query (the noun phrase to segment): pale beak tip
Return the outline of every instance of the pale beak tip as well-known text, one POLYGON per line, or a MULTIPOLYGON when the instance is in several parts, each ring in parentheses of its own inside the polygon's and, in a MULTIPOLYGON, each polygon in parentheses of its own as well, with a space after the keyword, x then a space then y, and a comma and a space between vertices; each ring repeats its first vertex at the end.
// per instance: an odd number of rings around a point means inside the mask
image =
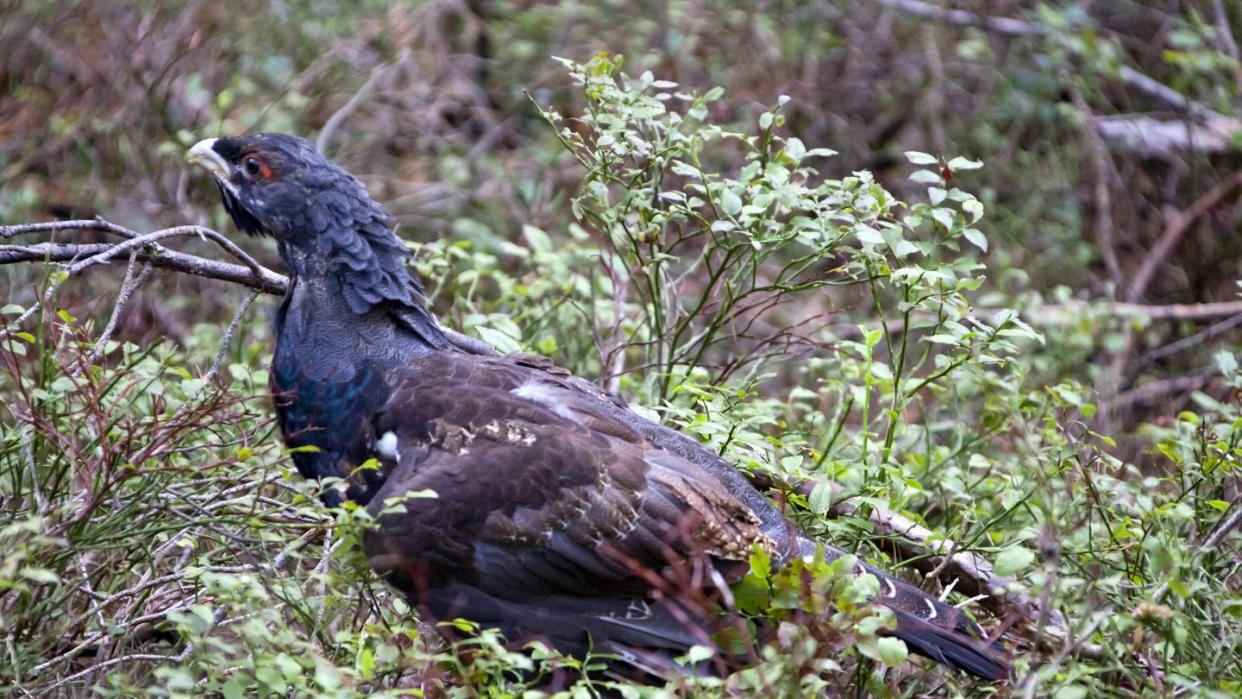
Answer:
POLYGON ((190 148, 188 152, 188 158, 193 159, 196 157, 210 157, 214 152, 213 147, 218 139, 214 138, 208 138, 199 141, 190 148))
POLYGON ((202 166, 213 174, 228 179, 228 164, 224 159, 214 148, 217 138, 208 138, 199 141, 190 148, 186 155, 188 162, 202 166))

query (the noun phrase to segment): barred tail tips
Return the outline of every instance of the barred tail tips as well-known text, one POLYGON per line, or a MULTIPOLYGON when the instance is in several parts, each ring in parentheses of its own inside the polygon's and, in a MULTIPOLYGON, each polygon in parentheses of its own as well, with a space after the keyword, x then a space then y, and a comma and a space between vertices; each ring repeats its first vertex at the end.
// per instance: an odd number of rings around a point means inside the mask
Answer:
POLYGON ((900 610, 893 609, 898 624, 892 635, 903 640, 912 651, 938 662, 990 681, 999 681, 1009 678, 1009 665, 1002 648, 997 645, 988 646, 985 642, 976 640, 960 631, 942 628, 900 610))
MULTIPOLYGON (((860 561, 855 568, 856 574, 870 573, 878 578, 881 587, 872 601, 892 610, 898 625, 891 635, 906 642, 911 651, 938 662, 987 680, 998 681, 1009 678, 1009 664, 1005 651, 998 643, 988 644, 984 639, 984 631, 961 610, 935 599, 916 587, 893 577, 872 566, 860 561)), ((802 536, 799 543, 801 556, 813 558, 820 549, 824 557, 830 561, 846 553, 802 536)))

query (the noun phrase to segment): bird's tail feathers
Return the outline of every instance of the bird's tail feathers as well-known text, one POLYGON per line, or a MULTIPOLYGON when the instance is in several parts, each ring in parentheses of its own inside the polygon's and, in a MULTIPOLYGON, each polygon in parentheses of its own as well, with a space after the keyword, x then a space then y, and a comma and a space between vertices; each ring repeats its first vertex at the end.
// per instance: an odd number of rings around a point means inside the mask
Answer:
MULTIPOLYGON (((888 635, 902 639, 913 652, 981 678, 995 681, 1007 678, 1009 671, 1008 656, 999 642, 989 643, 982 629, 961 610, 932 597, 918 588, 891 576, 872 566, 859 562, 856 568, 856 574, 870 573, 880 580, 880 590, 872 600, 892 610, 898 625, 888 635)), ((806 537, 799 540, 801 556, 817 555, 820 549, 829 561, 847 554, 843 551, 825 546, 806 537)))
POLYGON ((1009 666, 1004 650, 996 643, 989 645, 958 628, 950 629, 940 627, 901 610, 893 608, 898 625, 890 634, 904 641, 912 651, 938 662, 987 680, 998 681, 1006 679, 1009 673, 1009 666))

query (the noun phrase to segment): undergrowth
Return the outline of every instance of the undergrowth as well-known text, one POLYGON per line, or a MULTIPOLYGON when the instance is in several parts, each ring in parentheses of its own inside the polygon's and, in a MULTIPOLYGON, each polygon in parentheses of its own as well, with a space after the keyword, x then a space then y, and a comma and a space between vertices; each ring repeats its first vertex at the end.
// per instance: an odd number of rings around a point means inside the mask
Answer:
MULTIPOLYGON (((1003 624, 1016 671, 1006 687, 978 683, 908 657, 900 642, 876 634, 889 620, 861 603, 876 586, 823 562, 776 572, 759 556, 735 591, 738 609, 780 622, 755 668, 723 680, 686 678, 661 689, 583 681, 565 694, 799 696, 817 693, 887 696, 1016 693, 1032 696, 1235 695, 1242 690, 1242 612, 1235 536, 1215 529, 1239 508, 1236 471, 1242 454, 1242 408, 1199 395, 1196 409, 1146 431, 1156 458, 1144 469, 1112 456, 1110 436, 1091 431, 1094 394, 1084 385, 1035 381, 1032 355, 1060 341, 1023 323, 1019 309, 974 306, 987 271, 976 255, 987 247, 979 161, 913 152, 904 154, 919 197, 901 202, 864 171, 832 176, 832 151, 804 144, 784 130, 783 98, 761 113, 752 129, 735 132, 712 121, 710 104, 727 96, 718 88, 701 94, 647 74, 626 76, 619 57, 601 54, 584 64, 564 62, 588 107, 572 118, 535 104, 583 173, 565 230, 524 227, 525 244, 447 238, 419 243, 416 265, 447 321, 504 349, 541 352, 633 400, 636 409, 676 425, 743 468, 814 487, 782 493, 790 514, 812 533, 963 605, 990 629, 1003 624), (874 511, 898 512, 986 561, 1043 612, 1023 619, 1002 600, 965 598, 933 552, 876 525, 874 511)), ((103 317, 57 305, 59 289, 76 281, 52 271, 38 307, 5 306, 0 451, 0 682, 15 694, 136 696, 532 696, 594 661, 559 658, 542 648, 510 649, 491 633, 448 647, 369 571, 357 541, 366 516, 355 508, 326 512, 278 443, 265 393, 271 338, 261 314, 246 314, 230 337, 214 324, 195 327, 187 343, 96 343, 103 317)), ((1242 385, 1232 354, 1221 353, 1216 366, 1238 395, 1242 385)), ((695 648, 686 661, 706 661, 711 651, 695 648)))

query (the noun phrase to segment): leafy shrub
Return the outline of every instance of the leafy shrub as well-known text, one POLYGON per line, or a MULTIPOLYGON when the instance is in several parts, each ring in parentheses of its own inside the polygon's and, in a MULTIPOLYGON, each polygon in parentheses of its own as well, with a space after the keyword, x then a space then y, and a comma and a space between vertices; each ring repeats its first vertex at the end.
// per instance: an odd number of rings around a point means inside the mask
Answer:
MULTIPOLYGON (((1011 623, 1018 686, 1031 695, 1094 696, 1183 690, 1228 695, 1242 682, 1237 576, 1220 523, 1234 516, 1242 410, 1212 400, 1149 433, 1162 458, 1144 470, 1109 455, 1110 438, 1089 430, 1093 396, 1080 384, 1035 382, 1032 350, 1059 339, 1034 332, 1013 309, 978 312, 970 299, 983 283, 982 203, 963 188, 979 162, 907 152, 919 198, 902 203, 865 172, 826 176, 831 154, 785 134, 781 101, 757 116, 755 128, 734 133, 712 120, 710 106, 723 92, 696 93, 646 74, 628 78, 616 56, 601 54, 584 64, 565 62, 587 105, 580 117, 539 109, 584 173, 571 207, 577 222, 560 232, 526 226, 520 249, 463 221, 461 238, 422 244, 417 262, 446 317, 503 348, 541 351, 621 392, 750 471, 812 486, 783 493, 790 511, 808 530, 884 567, 917 567, 927 589, 958 596, 934 551, 896 538, 870 516, 880 510, 904 515, 965 552, 978 552, 1044 611, 1033 619, 1010 619, 1004 601, 960 599, 978 616, 1011 623)), ((4 434, 0 441, 1 538, 0 603, 8 685, 27 692, 177 695, 513 695, 531 691, 580 664, 537 649, 527 658, 490 635, 447 649, 368 570, 356 543, 366 516, 352 507, 326 514, 308 485, 291 476, 262 399, 271 339, 260 321, 242 321, 234 338, 205 325, 183 346, 95 343, 97 325, 55 305, 63 278, 53 275, 41 306, 5 330, 4 434)), ((913 671, 899 642, 877 636, 886 616, 862 605, 876 581, 845 576, 841 563, 798 565, 776 573, 758 556, 735 592, 741 610, 775 619, 777 631, 754 668, 724 680, 686 678, 665 689, 611 686, 623 695, 828 692, 903 696, 969 691, 971 680, 932 669, 913 671)), ((1226 353, 1218 366, 1240 392, 1237 366, 1226 353)), ((583 697, 609 687, 588 682, 565 691, 583 697)))

